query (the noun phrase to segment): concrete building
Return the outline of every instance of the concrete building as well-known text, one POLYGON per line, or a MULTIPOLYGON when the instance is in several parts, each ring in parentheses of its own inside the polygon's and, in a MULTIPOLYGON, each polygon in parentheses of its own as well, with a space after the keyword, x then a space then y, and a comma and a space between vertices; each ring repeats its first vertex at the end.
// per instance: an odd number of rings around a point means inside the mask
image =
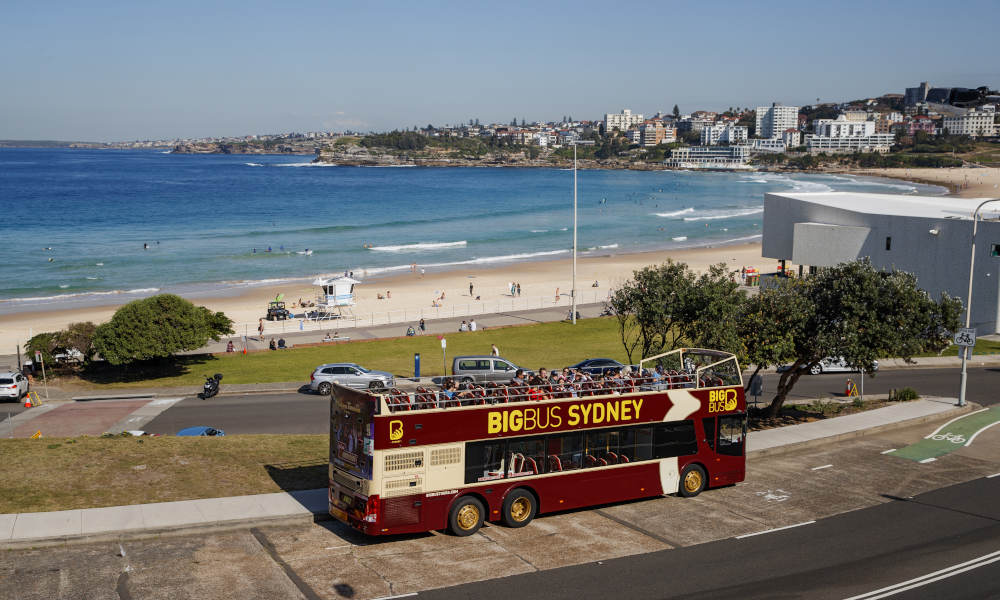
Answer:
POLYGON ((829 137, 842 137, 869 136, 875 134, 875 122, 864 120, 851 120, 845 115, 841 115, 834 119, 818 119, 814 120, 814 133, 816 136, 829 137))
POLYGON ((701 145, 732 144, 739 144, 746 143, 748 138, 748 128, 744 126, 740 126, 729 123, 724 124, 715 124, 704 127, 701 131, 701 145))
POLYGON ((757 107, 756 112, 756 136, 763 139, 780 138, 785 129, 797 128, 799 107, 785 106, 776 103, 769 107, 757 107))
POLYGON ((926 115, 917 115, 906 121, 904 121, 906 135, 914 136, 916 132, 921 131, 933 135, 936 133, 936 126, 934 121, 926 115))
POLYGON ((964 135, 972 137, 988 137, 996 135, 997 128, 994 122, 995 118, 995 111, 991 104, 988 109, 986 105, 979 109, 973 109, 960 116, 944 116, 942 123, 942 129, 946 129, 950 135, 964 135))
POLYGON ((841 153, 864 152, 888 152, 896 141, 893 133, 874 133, 867 136, 822 136, 810 134, 805 136, 805 144, 809 153, 841 153))
POLYGON ((746 145, 733 145, 725 147, 715 146, 696 146, 676 148, 671 151, 670 158, 664 162, 668 166, 683 168, 706 169, 737 169, 748 168, 747 163, 750 157, 750 147, 746 145))
POLYGON ((789 148, 783 138, 766 139, 758 139, 756 138, 750 141, 751 148, 754 153, 782 153, 784 152, 789 148))
POLYGON ((929 84, 926 82, 922 82, 919 86, 912 88, 906 88, 904 96, 904 105, 910 107, 925 102, 930 88, 929 84))
POLYGON ((641 144, 642 134, 638 127, 634 127, 625 132, 626 139, 627 138, 630 144, 641 144))
MULTIPOLYGON (((894 268, 915 274, 921 287, 937 300, 942 292, 965 300, 968 288, 970 247, 973 212, 982 199, 836 192, 818 193, 766 193, 764 200, 762 256, 820 269, 867 256, 878 269, 894 268)), ((1000 208, 986 206, 978 226, 971 322, 980 335, 997 333, 1000 320, 1000 208)))
POLYGON ((644 122, 639 128, 641 140, 639 143, 645 147, 652 147, 662 143, 670 143, 676 140, 676 131, 672 128, 666 128, 660 120, 644 122))
POLYGON ((799 130, 792 128, 788 128, 782 134, 782 140, 786 148, 796 148, 802 145, 801 138, 801 133, 799 130))
POLYGON ((624 109, 620 114, 606 114, 604 123, 606 132, 611 132, 614 128, 618 128, 621 132, 625 132, 634 125, 638 125, 642 123, 644 119, 642 114, 632 114, 631 109, 624 109))

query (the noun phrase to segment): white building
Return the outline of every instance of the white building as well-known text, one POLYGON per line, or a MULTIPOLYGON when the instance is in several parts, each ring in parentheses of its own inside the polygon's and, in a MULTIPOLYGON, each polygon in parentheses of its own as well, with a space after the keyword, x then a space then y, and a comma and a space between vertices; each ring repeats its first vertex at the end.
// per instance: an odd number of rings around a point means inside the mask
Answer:
POLYGON ((625 132, 634 125, 638 125, 642 123, 644 119, 642 114, 632 114, 630 109, 625 109, 619 114, 605 114, 605 128, 606 132, 610 132, 617 127, 620 131, 625 132))
POLYGON ((755 139, 751 141, 751 147, 754 153, 784 153, 788 147, 784 139, 778 138, 773 139, 755 139))
POLYGON ((786 148, 796 148, 802 145, 801 140, 801 132, 794 128, 788 128, 782 134, 782 140, 786 148))
POLYGON ((814 132, 816 136, 827 137, 846 137, 869 136, 875 134, 875 122, 865 120, 859 121, 851 120, 844 115, 840 115, 835 119, 818 119, 814 120, 814 132))
POLYGON ((781 137, 783 131, 789 128, 798 128, 799 107, 785 106, 776 103, 769 107, 756 107, 756 137, 768 139, 781 137))
MULTIPOLYGON (((867 256, 878 269, 894 268, 916 274, 919 286, 937 300, 942 292, 964 300, 968 293, 970 245, 973 212, 982 199, 837 192, 811 193, 765 193, 762 246, 764 257, 815 267, 828 267, 867 256)), ((977 237, 971 321, 981 335, 997 333, 1000 310, 1000 210, 987 206, 981 214, 977 237)))
POLYGON ((822 136, 809 134, 805 136, 805 144, 809 152, 814 153, 824 152, 829 153, 874 152, 884 153, 889 151, 895 142, 895 136, 891 133, 878 133, 867 136, 822 136))
POLYGON ((995 118, 995 109, 991 104, 988 108, 985 106, 978 110, 974 109, 960 116, 944 116, 941 129, 947 129, 950 135, 963 135, 972 137, 991 136, 997 135, 997 128, 994 122, 995 118))
POLYGON ((750 147, 746 145, 732 145, 727 147, 713 146, 696 146, 676 148, 671 151, 670 158, 664 162, 668 166, 682 168, 707 169, 735 169, 748 168, 747 163, 750 157, 750 147))
POLYGON ((701 131, 701 145, 714 145, 722 143, 735 144, 739 144, 746 143, 748 138, 748 127, 728 123, 724 124, 715 124, 705 127, 701 131))
POLYGON ((630 144, 640 144, 642 139, 642 133, 638 127, 634 127, 625 132, 625 134, 630 144))

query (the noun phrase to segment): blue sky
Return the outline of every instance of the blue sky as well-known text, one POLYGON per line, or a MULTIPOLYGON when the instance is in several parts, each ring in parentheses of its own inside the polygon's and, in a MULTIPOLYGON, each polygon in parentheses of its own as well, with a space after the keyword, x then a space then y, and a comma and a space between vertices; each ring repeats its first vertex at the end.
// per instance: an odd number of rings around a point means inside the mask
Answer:
POLYGON ((647 115, 679 105, 683 112, 771 103, 806 104, 898 92, 923 80, 938 86, 1000 86, 1000 62, 996 58, 996 25, 1000 20, 1000 2, 969 0, 950 5, 920 1, 892 2, 573 2, 297 2, 35 2, 6 0, 0 13, 0 139, 127 140, 313 130, 379 130, 479 120, 593 118, 627 107, 647 115))

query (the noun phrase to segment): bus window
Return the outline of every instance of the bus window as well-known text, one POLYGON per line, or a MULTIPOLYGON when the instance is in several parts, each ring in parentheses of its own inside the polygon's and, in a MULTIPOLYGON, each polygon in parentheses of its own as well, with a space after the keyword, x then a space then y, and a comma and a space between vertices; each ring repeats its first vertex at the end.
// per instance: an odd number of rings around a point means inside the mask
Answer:
POLYGON ((515 477, 545 473, 545 453, 544 440, 540 438, 532 438, 530 439, 520 439, 509 442, 507 452, 508 461, 507 471, 508 477, 515 477))
POLYGON ((619 463, 627 463, 648 460, 652 459, 652 428, 648 426, 642 426, 640 427, 626 427, 620 430, 621 441, 619 451, 619 463))
POLYGON ((619 432, 615 430, 588 431, 585 437, 586 443, 584 462, 584 466, 588 467, 599 466, 605 466, 609 464, 617 464, 619 461, 619 432))
POLYGON ((736 456, 742 456, 744 452, 744 442, 746 434, 745 423, 745 416, 741 415, 734 416, 725 416, 719 417, 718 445, 717 452, 721 454, 736 456))
POLYGON ((715 429, 715 417, 703 418, 703 424, 705 436, 705 440, 709 447, 714 450, 715 448, 715 438, 716 434, 715 429))
POLYGON ((466 448, 466 466, 465 483, 473 483, 502 478, 504 469, 503 460, 503 442, 489 441, 483 442, 467 443, 466 448))
POLYGON ((694 423, 690 420, 657 424, 654 428, 654 458, 665 458, 695 454, 697 450, 697 444, 694 429, 694 423))
POLYGON ((573 470, 581 468, 583 460, 582 443, 582 434, 573 433, 553 436, 549 437, 546 442, 547 448, 547 471, 554 472, 573 470))

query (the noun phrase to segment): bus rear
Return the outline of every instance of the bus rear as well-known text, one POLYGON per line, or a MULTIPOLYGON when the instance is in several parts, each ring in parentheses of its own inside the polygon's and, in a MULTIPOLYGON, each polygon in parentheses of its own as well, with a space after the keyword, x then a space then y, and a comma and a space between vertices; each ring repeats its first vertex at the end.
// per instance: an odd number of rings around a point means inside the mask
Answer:
POLYGON ((375 396, 335 384, 331 397, 330 424, 329 509, 331 516, 365 533, 374 528, 378 512, 378 495, 372 490, 373 465, 374 417, 377 413, 379 400, 375 396))

